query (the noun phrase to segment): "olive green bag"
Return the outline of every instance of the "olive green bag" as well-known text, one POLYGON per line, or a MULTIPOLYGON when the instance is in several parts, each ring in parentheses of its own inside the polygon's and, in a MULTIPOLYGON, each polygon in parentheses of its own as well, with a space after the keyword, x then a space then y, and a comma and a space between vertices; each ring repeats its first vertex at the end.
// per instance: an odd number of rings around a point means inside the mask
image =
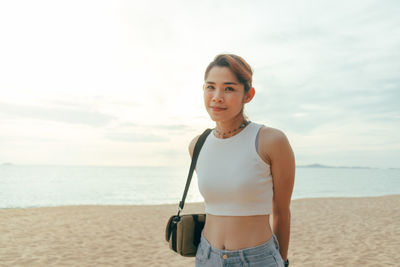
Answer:
POLYGON ((197 248, 200 242, 201 232, 205 224, 206 218, 206 214, 188 214, 180 215, 180 213, 183 209, 185 200, 190 184, 200 150, 211 130, 212 129, 206 129, 201 135, 196 143, 193 154, 189 172, 185 188, 182 199, 179 204, 177 215, 172 215, 169 219, 165 231, 165 238, 169 245, 170 249, 185 257, 192 257, 196 256, 197 248))

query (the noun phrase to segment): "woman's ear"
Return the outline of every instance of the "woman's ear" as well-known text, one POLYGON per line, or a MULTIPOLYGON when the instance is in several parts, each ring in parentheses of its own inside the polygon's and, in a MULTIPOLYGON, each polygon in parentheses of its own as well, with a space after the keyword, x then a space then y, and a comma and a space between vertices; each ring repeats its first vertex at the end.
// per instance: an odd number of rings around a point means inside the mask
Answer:
POLYGON ((247 93, 244 99, 244 103, 247 103, 251 101, 255 94, 255 90, 252 86, 247 93))

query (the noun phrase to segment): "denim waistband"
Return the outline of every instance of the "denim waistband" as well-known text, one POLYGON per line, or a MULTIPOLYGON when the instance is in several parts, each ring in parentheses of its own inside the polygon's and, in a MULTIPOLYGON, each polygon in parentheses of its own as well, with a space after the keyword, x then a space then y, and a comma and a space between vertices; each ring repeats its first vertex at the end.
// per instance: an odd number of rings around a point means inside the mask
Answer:
POLYGON ((256 255, 264 253, 269 250, 273 252, 277 250, 279 251, 279 244, 277 239, 275 235, 273 233, 271 238, 263 244, 256 246, 239 250, 223 250, 213 247, 204 236, 202 230, 201 235, 201 240, 200 245, 206 254, 205 256, 208 258, 210 253, 214 253, 220 255, 220 256, 225 255, 230 258, 230 257, 241 256, 239 257, 247 256, 256 255))

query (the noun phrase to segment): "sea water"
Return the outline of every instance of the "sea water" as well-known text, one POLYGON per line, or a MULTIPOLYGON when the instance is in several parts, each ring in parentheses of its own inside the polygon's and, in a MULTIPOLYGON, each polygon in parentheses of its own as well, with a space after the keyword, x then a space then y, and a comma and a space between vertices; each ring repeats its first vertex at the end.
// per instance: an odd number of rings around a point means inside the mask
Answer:
MULTIPOLYGON (((131 205, 180 203, 185 186, 188 172, 187 168, 165 167, 121 167, 69 166, 34 166, 2 165, 0 169, 0 208, 18 208, 73 205, 131 205)), ((400 169, 354 168, 296 168, 295 183, 291 199, 323 197, 361 197, 400 194, 400 169)), ((197 188, 197 177, 195 173, 185 202, 201 202, 203 199, 197 188)))

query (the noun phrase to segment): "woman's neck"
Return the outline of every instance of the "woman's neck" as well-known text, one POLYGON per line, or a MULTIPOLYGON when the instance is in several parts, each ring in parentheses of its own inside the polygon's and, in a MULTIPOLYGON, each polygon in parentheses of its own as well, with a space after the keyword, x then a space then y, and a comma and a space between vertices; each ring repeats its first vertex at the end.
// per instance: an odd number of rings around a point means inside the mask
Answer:
POLYGON ((234 135, 242 130, 242 128, 239 128, 246 120, 242 115, 240 116, 238 116, 228 121, 217 121, 216 124, 216 129, 218 132, 221 138, 226 138, 230 137, 234 135), (233 130, 237 129, 236 130, 236 131, 233 130), (232 131, 231 132, 231 133, 228 132, 232 131), (222 134, 225 133, 225 135, 222 134))

